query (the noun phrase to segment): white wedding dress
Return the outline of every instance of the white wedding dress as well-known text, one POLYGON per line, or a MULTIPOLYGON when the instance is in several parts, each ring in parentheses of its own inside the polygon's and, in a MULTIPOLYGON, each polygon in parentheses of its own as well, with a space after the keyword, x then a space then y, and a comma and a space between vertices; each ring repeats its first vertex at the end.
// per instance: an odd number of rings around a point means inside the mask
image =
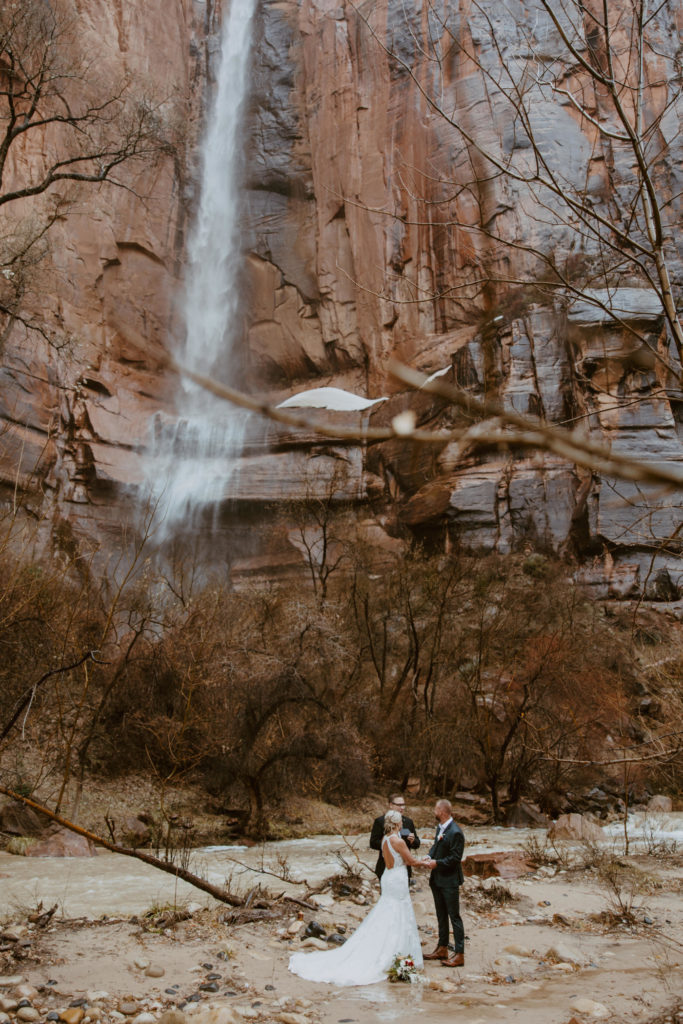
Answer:
POLYGON ((412 956, 417 969, 423 968, 423 960, 416 922, 409 891, 407 868, 388 837, 384 836, 383 845, 389 843, 395 865, 386 868, 381 878, 381 894, 378 902, 344 945, 338 948, 310 953, 296 953, 291 956, 288 967, 291 972, 307 980, 347 986, 368 985, 386 980, 388 971, 397 955, 412 956))

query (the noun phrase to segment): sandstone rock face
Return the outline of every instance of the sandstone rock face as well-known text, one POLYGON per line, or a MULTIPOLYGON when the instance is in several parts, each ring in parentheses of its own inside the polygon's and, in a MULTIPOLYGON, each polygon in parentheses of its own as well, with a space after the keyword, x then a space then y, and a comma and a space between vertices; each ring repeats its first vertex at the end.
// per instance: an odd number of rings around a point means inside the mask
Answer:
MULTIPOLYGON (((512 59, 523 52, 524 14, 487 0, 475 9, 464 0, 447 0, 432 12, 464 48, 439 66, 419 57, 422 44, 439 27, 418 6, 378 0, 364 18, 348 0, 271 0, 259 5, 245 141, 247 162, 244 203, 244 329, 239 356, 241 379, 274 402, 298 390, 332 384, 387 401, 366 414, 335 414, 340 426, 384 425, 409 406, 423 426, 458 422, 433 396, 399 394, 386 369, 392 356, 525 414, 538 414, 555 423, 583 423, 591 436, 647 461, 683 463, 681 396, 660 368, 667 343, 659 305, 641 282, 598 282, 574 302, 509 284, 528 277, 540 263, 527 249, 501 251, 497 240, 522 241, 565 267, 597 257, 589 242, 555 219, 534 217, 529 189, 486 171, 476 151, 426 100, 441 73, 444 94, 472 138, 500 156, 523 160, 526 143, 508 109, 491 95, 490 79, 464 55, 471 50, 494 77, 502 71, 491 25, 512 59)), ((156 413, 172 418, 177 381, 163 360, 177 338, 185 234, 196 200, 198 140, 215 67, 221 10, 199 0, 129 0, 119 5, 80 0, 83 46, 96 44, 104 73, 137 75, 159 99, 176 150, 126 182, 131 190, 79 188, 54 226, 32 312, 63 345, 59 349, 17 324, 4 337, 0 415, 6 426, 0 450, 0 479, 8 486, 43 492, 78 533, 104 537, 138 502, 147 470, 144 455, 156 413)), ((240 471, 231 475, 225 498, 247 510, 334 492, 335 502, 359 505, 366 531, 385 551, 411 533, 453 539, 481 551, 543 550, 576 554, 584 564, 579 577, 600 596, 677 600, 683 583, 681 561, 661 542, 679 528, 680 508, 652 487, 615 482, 548 454, 463 448, 456 443, 422 449, 397 441, 368 445, 326 442, 314 435, 250 420, 240 471)), ((631 172, 620 150, 608 154, 591 126, 571 108, 530 93, 530 115, 545 159, 569 184, 584 182, 596 205, 620 195, 631 172)), ((244 573, 301 561, 292 533, 282 530, 279 543, 241 553, 244 573)), ((664 196, 680 194, 680 139, 663 127, 669 146, 662 176, 664 196)), ((545 54, 562 60, 562 41, 546 14, 532 11, 545 54)), ((664 9, 653 23, 660 53, 670 52, 678 33, 664 9)), ((28 146, 18 151, 15 175, 28 174, 39 155, 28 146)), ((680 277, 680 255, 670 250, 671 265, 680 277)))

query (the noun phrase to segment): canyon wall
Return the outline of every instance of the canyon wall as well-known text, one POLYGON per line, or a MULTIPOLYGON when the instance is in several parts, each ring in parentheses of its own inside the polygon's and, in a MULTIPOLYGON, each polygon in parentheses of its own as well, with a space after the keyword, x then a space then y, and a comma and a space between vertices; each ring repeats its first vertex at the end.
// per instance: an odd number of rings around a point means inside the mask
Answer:
MULTIPOLYGON (((415 11, 397 0, 354 5, 343 0, 265 0, 259 7, 246 131, 244 320, 237 382, 273 402, 309 389, 332 385, 381 401, 365 413, 317 413, 344 426, 387 425, 397 413, 412 407, 421 425, 455 426, 459 418, 437 398, 404 392, 388 374, 391 357, 556 423, 583 423, 592 436, 644 460, 683 463, 682 393, 662 366, 671 353, 660 309, 642 280, 623 270, 596 275, 602 248, 549 207, 540 217, 531 190, 513 177, 493 172, 482 150, 511 162, 534 159, 514 112, 502 102, 493 84, 522 59, 530 31, 547 60, 565 61, 563 40, 547 16, 532 5, 445 1, 415 11), (571 291, 540 287, 549 259, 581 290, 589 286, 600 304, 586 304, 571 291), (617 308, 620 325, 605 311, 617 308)), ((18 323, 5 333, 0 412, 7 426, 0 440, 0 470, 6 488, 20 484, 34 504, 105 548, 144 502, 145 454, 156 412, 173 416, 176 378, 163 361, 179 332, 177 308, 186 231, 195 201, 198 142, 218 44, 220 9, 192 0, 77 0, 81 43, 97 49, 104 70, 129 73, 157 97, 169 137, 169 152, 118 190, 106 185, 63 191, 68 212, 53 224, 31 303, 52 341, 18 323)), ((414 534, 433 545, 460 543, 479 551, 551 551, 576 557, 581 578, 600 594, 676 599, 683 581, 676 543, 665 543, 681 522, 678 497, 607 479, 547 454, 463 447, 455 442, 426 448, 395 440, 372 444, 334 443, 251 418, 241 468, 227 500, 223 524, 234 578, 296 570, 303 558, 287 509, 313 495, 356 510, 361 535, 379 549, 392 549, 414 534)), ((609 147, 570 103, 553 104, 539 92, 525 106, 543 160, 612 217, 633 170, 617 146, 609 147)), ((665 111, 671 98, 656 71, 680 35, 681 6, 654 21, 648 111, 665 111)), ((683 155, 674 124, 675 104, 658 125, 665 149, 657 183, 675 224, 683 155)), ((35 152, 20 149, 14 173, 30 175, 35 152)), ((682 261, 668 239, 675 286, 680 287, 682 261)), ((575 69, 567 63, 568 90, 576 85, 575 69)))

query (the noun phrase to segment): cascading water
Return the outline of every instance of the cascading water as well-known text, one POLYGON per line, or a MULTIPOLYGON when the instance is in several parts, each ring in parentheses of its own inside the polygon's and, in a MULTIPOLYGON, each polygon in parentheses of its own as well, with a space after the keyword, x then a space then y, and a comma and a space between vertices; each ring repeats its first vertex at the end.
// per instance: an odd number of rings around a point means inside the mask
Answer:
MULTIPOLYGON (((188 245, 184 307, 185 338, 177 357, 180 364, 207 377, 230 371, 232 351, 238 331, 239 300, 238 285, 242 253, 240 242, 241 183, 243 168, 243 113, 248 92, 251 39, 256 0, 232 0, 229 12, 223 23, 221 49, 215 96, 209 110, 203 146, 200 195, 196 223, 188 245)), ((148 479, 162 534, 169 535, 192 522, 197 512, 225 498, 242 443, 246 417, 185 378, 177 396, 177 419, 166 421, 160 416, 156 418, 148 479)))

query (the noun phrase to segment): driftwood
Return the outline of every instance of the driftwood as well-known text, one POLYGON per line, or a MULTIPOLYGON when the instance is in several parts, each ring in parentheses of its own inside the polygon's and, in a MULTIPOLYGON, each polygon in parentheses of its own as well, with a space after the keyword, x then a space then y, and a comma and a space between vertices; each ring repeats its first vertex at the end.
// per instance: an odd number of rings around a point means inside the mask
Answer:
MULTIPOLYGON (((137 859, 155 868, 166 872, 207 893, 217 900, 236 908, 245 908, 254 897, 254 889, 246 897, 239 897, 218 886, 214 885, 197 875, 180 866, 136 849, 122 846, 73 823, 51 811, 43 805, 8 788, 0 785, 0 793, 20 802, 65 828, 112 852, 137 859)), ((291 903, 312 911, 318 909, 312 904, 296 897, 282 895, 275 899, 270 900, 259 894, 259 903, 266 903, 268 908, 277 904, 280 900, 291 903)), ((54 912, 54 907, 49 916, 54 912)))
POLYGON ((243 906, 245 900, 213 884, 182 867, 144 852, 117 844, 75 824, 56 814, 41 804, 10 789, 0 785, 0 792, 42 814, 61 826, 112 852, 134 858, 172 875, 207 893, 219 901, 235 907, 243 906))

